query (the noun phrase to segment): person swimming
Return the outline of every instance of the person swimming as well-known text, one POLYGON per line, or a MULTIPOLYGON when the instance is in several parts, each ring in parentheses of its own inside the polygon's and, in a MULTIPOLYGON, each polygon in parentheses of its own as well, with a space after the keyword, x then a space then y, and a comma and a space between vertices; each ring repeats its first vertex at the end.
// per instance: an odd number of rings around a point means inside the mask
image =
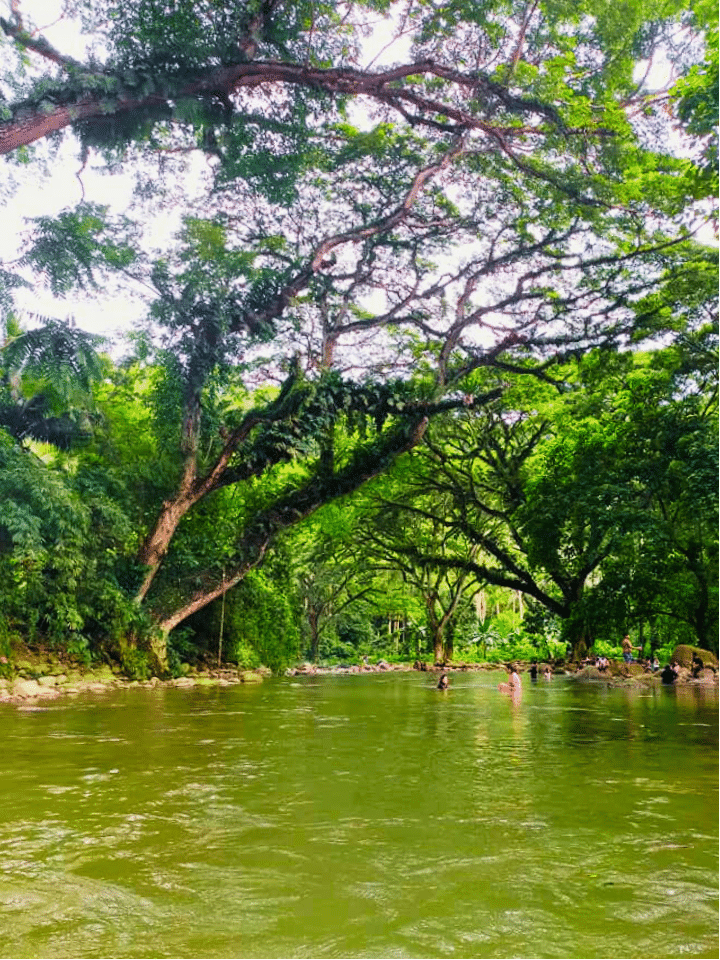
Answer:
POLYGON ((448 689, 449 685, 449 679, 447 673, 443 673, 440 677, 437 685, 437 689, 444 690, 448 689))

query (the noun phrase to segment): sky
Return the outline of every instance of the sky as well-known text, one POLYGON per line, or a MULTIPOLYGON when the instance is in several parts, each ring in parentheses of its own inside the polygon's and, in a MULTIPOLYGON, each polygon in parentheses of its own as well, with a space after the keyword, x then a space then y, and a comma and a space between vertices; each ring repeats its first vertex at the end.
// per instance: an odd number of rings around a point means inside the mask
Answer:
MULTIPOLYGON (((27 229, 26 218, 57 214, 82 199, 83 192, 76 176, 77 160, 67 149, 60 152, 60 163, 56 164, 52 174, 46 182, 31 180, 22 184, 3 211, 3 221, 6 228, 0 231, 0 260, 11 262, 16 258, 19 244, 27 229)), ((91 332, 105 335, 130 328, 139 315, 139 305, 133 305, 98 291, 90 298, 56 298, 39 286, 18 293, 16 299, 22 313, 27 312, 29 319, 35 314, 63 319, 73 316, 78 326, 91 332)), ((130 185, 126 178, 99 176, 88 170, 83 176, 86 200, 99 203, 108 203, 118 210, 124 209, 130 199, 130 185)))

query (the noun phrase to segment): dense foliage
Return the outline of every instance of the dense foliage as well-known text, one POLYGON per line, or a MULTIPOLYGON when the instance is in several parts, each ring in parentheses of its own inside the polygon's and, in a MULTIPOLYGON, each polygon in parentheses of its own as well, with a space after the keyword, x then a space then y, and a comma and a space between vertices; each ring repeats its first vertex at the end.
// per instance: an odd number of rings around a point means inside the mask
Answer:
POLYGON ((228 651, 255 654, 277 670, 294 657, 386 652, 447 657, 485 633, 485 591, 523 607, 517 623, 555 617, 572 643, 634 624, 687 632, 710 644, 716 609, 713 476, 716 258, 695 236, 709 218, 718 164, 713 119, 718 20, 708 4, 497 2, 230 0, 224 3, 84 0, 75 7, 70 51, 33 24, 31 4, 16 3, 1 26, 0 145, 9 174, 4 199, 71 163, 78 191, 53 212, 27 218, 14 251, 0 266, 0 303, 7 329, 0 369, 2 447, 0 561, 5 631, 120 659, 139 674, 211 651, 220 606, 228 651), (45 289, 56 298, 97 298, 108 291, 143 305, 145 321, 112 360, 99 358, 92 338, 56 318, 18 317, 21 305, 45 289), (109 202, 116 177, 133 195, 121 208, 109 202), (671 66, 662 79, 652 63, 661 58, 671 66))

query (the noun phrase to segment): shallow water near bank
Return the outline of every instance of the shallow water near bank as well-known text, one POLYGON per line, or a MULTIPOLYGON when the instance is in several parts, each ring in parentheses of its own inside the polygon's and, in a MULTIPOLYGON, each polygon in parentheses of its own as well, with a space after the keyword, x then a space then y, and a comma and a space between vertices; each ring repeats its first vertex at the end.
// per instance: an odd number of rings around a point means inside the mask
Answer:
POLYGON ((39 709, 1 709, 0 854, 0 955, 4 957, 170 957, 631 958, 718 957, 718 699, 716 688, 629 690, 577 684, 561 678, 531 685, 526 676, 518 703, 496 692, 496 674, 453 674, 449 692, 438 692, 427 674, 391 674, 286 679, 222 688, 129 690, 57 700, 39 709))

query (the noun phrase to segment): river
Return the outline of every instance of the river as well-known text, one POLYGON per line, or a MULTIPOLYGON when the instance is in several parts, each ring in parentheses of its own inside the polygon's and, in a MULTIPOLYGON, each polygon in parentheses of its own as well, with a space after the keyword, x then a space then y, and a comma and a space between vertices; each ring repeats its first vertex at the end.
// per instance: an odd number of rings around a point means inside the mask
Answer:
POLYGON ((718 689, 620 690, 560 679, 525 686, 517 703, 497 692, 497 673, 454 674, 449 692, 436 691, 428 674, 393 673, 340 677, 286 678, 234 687, 134 689, 60 699, 41 709, 0 709, 0 952, 1 957, 351 958, 659 958, 718 957, 718 689))

